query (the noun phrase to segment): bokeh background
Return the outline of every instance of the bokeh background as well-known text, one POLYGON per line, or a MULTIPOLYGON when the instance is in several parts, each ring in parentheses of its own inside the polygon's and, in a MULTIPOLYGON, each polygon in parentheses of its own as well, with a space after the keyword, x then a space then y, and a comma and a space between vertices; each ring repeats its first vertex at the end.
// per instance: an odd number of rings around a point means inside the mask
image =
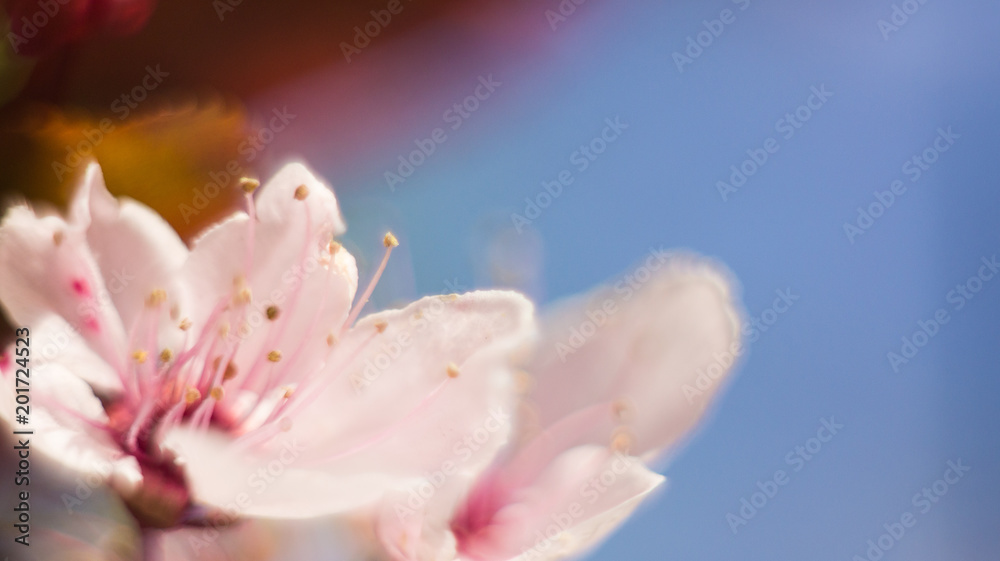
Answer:
MULTIPOLYGON (((881 558, 995 560, 1000 552, 1000 409, 1000 278, 970 282, 999 251, 1000 47, 995 30, 1000 4, 983 0, 950 3, 939 0, 811 2, 752 0, 677 1, 555 0, 462 3, 402 0, 403 9, 370 43, 347 56, 343 47, 384 3, 242 2, 221 13, 211 1, 158 5, 146 28, 134 36, 71 46, 38 60, 33 77, 5 110, 15 135, 39 135, 22 121, 43 103, 96 118, 113 115, 112 102, 141 82, 150 64, 170 73, 159 92, 121 128, 174 107, 215 111, 244 125, 217 125, 241 143, 247 134, 270 139, 260 150, 225 152, 213 163, 191 164, 190 178, 164 206, 188 204, 229 157, 264 176, 288 159, 303 158, 335 186, 350 228, 346 242, 370 276, 387 227, 403 241, 375 295, 379 306, 420 295, 499 285, 520 288, 544 304, 615 278, 655 248, 685 248, 718 258, 740 279, 748 317, 774 320, 759 331, 734 380, 699 432, 663 469, 670 484, 589 559, 865 559, 886 528, 909 511, 916 520, 881 558), (771 138, 778 147, 738 189, 721 194, 718 186, 771 138), (573 154, 617 119, 628 127, 581 171, 573 154), (400 184, 386 179, 438 127, 447 136, 400 184), (904 365, 889 360, 942 308, 949 317, 904 365), (739 510, 777 470, 787 471, 788 481, 748 518, 739 510), (790 460, 830 418, 844 427, 807 460, 790 460), (525 209, 565 169, 574 181, 536 215, 525 209), (860 231, 859 218, 898 180, 906 190, 860 231), (968 469, 941 497, 932 490, 952 461, 968 469), (482 79, 495 85, 459 120, 452 107, 474 94, 482 79), (262 136, 276 110, 296 115, 283 130, 262 136), (776 290, 798 297, 785 312, 775 313, 776 290), (928 152, 943 130, 947 152, 928 152), (937 502, 913 502, 928 487, 937 502)), ((26 177, 25 159, 2 155, 9 177, 26 177)), ((179 144, 197 147, 228 135, 213 131, 179 144)))

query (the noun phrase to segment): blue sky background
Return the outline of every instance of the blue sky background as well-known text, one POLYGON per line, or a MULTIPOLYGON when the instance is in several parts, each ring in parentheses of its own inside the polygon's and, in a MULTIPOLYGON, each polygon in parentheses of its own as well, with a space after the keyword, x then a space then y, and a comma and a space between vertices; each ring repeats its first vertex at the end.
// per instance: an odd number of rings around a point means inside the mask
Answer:
MULTIPOLYGON (((994 560, 1000 552, 1000 484, 998 480, 1000 275, 957 312, 946 296, 978 271, 981 258, 1000 254, 998 155, 1000 151, 1000 45, 996 33, 1000 4, 981 0, 957 3, 929 0, 886 40, 877 23, 892 16, 893 1, 802 2, 750 0, 745 10, 731 0, 666 2, 584 2, 530 57, 466 61, 461 79, 440 88, 435 103, 421 105, 367 157, 346 163, 299 146, 313 166, 339 186, 352 247, 374 261, 381 231, 391 226, 405 245, 378 291, 377 302, 447 291, 455 278, 466 288, 489 285, 483 246, 514 240, 501 264, 519 264, 516 255, 528 255, 529 290, 544 303, 616 277, 656 246, 688 248, 724 261, 741 281, 747 311, 756 316, 771 305, 779 288, 801 296, 754 344, 737 376, 702 429, 665 470, 671 485, 592 555, 592 559, 850 560, 909 510, 918 521, 882 558, 914 561, 938 559, 994 560), (441 122, 441 111, 469 93, 478 75, 490 73, 503 84, 405 183, 391 193, 382 174, 441 122), (535 220, 531 235, 510 235, 510 216, 569 164, 570 153, 600 133, 605 119, 617 116, 630 127, 535 220), (815 434, 823 418, 832 417, 845 427, 734 535, 725 519, 777 469, 791 471, 784 457, 815 434), (951 319, 910 362, 894 373, 886 356, 943 307, 951 319), (781 146, 743 187, 724 201, 715 186, 770 136, 781 146), (680 73, 671 55, 728 7, 737 19, 680 73), (908 190, 852 244, 842 228, 899 178, 908 190), (932 144, 939 128, 952 128, 959 138, 915 183, 902 172, 903 163, 932 144), (950 459, 972 468, 925 514, 918 513, 910 498, 942 477, 950 459), (834 93, 789 140, 775 131, 775 122, 807 101, 813 85, 834 93)), ((277 103, 317 94, 313 77, 255 102, 262 114, 277 103)), ((334 137, 340 132, 318 115, 297 125, 334 137)), ((541 27, 555 0, 532 3, 541 27)))

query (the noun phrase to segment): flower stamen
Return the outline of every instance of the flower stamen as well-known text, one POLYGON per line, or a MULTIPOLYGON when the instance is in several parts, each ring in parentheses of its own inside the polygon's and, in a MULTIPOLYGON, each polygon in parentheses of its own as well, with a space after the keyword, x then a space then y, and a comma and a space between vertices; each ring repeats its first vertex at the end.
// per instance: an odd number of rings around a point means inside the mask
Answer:
POLYGON ((188 386, 185 391, 184 396, 184 400, 187 405, 191 405, 195 403, 201 399, 201 395, 200 391, 196 388, 192 386, 188 386))
POLYGON ((239 181, 239 186, 243 191, 247 195, 252 195, 257 188, 259 188, 260 184, 259 180, 253 178, 247 177, 242 177, 239 181))
POLYGON ((166 292, 162 289, 154 289, 147 298, 146 305, 150 307, 154 307, 159 305, 166 301, 167 297, 166 292))
POLYGON ((397 238, 389 231, 384 237, 383 242, 386 251, 381 262, 374 275, 363 294, 353 308, 349 316, 341 328, 341 335, 349 329, 360 314, 363 308, 368 301, 378 281, 386 268, 388 261, 393 249, 399 245, 397 238))

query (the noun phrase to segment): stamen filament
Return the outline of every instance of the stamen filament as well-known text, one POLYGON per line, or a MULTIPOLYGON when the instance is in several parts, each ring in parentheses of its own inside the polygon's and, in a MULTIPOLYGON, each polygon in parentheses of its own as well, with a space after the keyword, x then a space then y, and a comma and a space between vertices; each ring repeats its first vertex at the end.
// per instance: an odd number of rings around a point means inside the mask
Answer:
MULTIPOLYGON (((332 373, 327 375, 318 375, 320 370, 325 370, 325 365, 318 368, 316 373, 311 378, 304 387, 298 388, 293 396, 280 407, 289 409, 287 415, 292 416, 309 405, 322 394, 325 390, 339 378, 340 373, 346 370, 346 366, 351 365, 377 336, 377 332, 372 331, 370 335, 357 346, 344 360, 337 364, 332 373)), ((336 350, 341 347, 331 347, 327 359, 336 350)))
POLYGON ((364 292, 353 308, 349 316, 342 327, 340 333, 342 335, 351 327, 368 301, 373 292, 375 287, 386 267, 393 248, 398 246, 398 242, 391 232, 386 234, 383 243, 386 248, 386 251, 380 264, 364 292))
MULTIPOLYGON (((264 345, 260 350, 256 358, 250 367, 244 387, 253 390, 258 384, 263 360, 271 350, 275 349, 290 321, 292 313, 286 313, 269 322, 269 332, 264 345)), ((309 250, 312 246, 312 241, 313 234, 311 214, 307 211, 305 215, 305 236, 306 242, 301 249, 298 264, 301 269, 305 269, 306 261, 309 256, 309 250)), ((288 310, 295 310, 305 282, 304 278, 294 286, 289 299, 288 310)), ((272 367, 266 370, 266 377, 263 382, 264 387, 271 385, 270 380, 274 371, 272 367)), ((263 391, 258 393, 263 396, 263 391)))
POLYGON ((253 270, 253 262, 255 243, 255 227, 256 219, 255 202, 253 196, 253 190, 247 191, 247 183, 244 181, 245 196, 247 204, 248 222, 247 243, 245 261, 245 270, 249 272, 253 270))

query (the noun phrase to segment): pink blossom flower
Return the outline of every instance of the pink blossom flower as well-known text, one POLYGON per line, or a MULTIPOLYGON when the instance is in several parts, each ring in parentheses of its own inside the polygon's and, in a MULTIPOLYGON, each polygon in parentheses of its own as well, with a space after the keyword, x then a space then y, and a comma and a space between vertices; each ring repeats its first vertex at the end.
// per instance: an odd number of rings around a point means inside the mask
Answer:
POLYGON ((557 559, 578 554, 600 542, 665 480, 647 467, 692 430, 741 352, 737 310, 728 276, 707 261, 690 256, 651 256, 645 273, 569 301, 552 310, 542 324, 542 337, 522 383, 526 393, 519 417, 521 437, 479 478, 451 478, 428 501, 413 501, 414 493, 391 496, 379 512, 376 528, 386 550, 397 560, 457 559, 483 561, 557 559))
POLYGON ((44 54, 64 44, 80 40, 97 33, 124 35, 134 33, 143 27, 151 15, 155 6, 155 0, 5 0, 4 4, 11 24, 11 36, 7 37, 16 53, 33 57, 44 54))
MULTIPOLYGON (((243 180, 248 207, 206 231, 188 248, 157 214, 135 201, 114 199, 105 189, 97 164, 90 166, 66 217, 15 205, 0 225, 0 302, 12 324, 30 327, 33 450, 118 490, 143 529, 224 522, 243 516, 294 518, 349 511, 379 499, 385 490, 416 480, 449 449, 453 435, 461 434, 491 408, 510 406, 513 393, 508 356, 534 334, 532 304, 515 293, 492 291, 423 298, 402 309, 379 312, 356 321, 397 241, 386 235, 386 254, 371 284, 354 304, 359 279, 354 258, 333 239, 346 230, 333 192, 302 165, 288 164, 252 196, 257 182, 243 180)), ((10 350, 0 363, 4 376, 0 417, 13 424, 16 357, 10 350)), ((483 451, 482 467, 506 441, 506 430, 483 451)))

